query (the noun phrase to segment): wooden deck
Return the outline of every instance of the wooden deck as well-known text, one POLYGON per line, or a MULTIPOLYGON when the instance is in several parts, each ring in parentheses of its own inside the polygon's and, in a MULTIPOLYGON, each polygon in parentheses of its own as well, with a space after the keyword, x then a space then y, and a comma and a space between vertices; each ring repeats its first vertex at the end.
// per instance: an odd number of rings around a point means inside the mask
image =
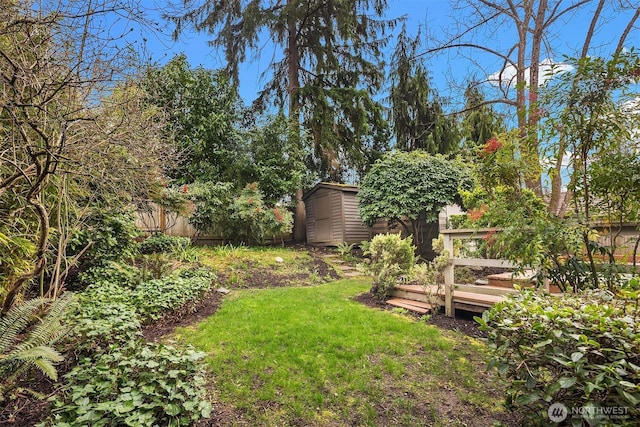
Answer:
MULTIPOLYGON (((445 305, 445 286, 398 285, 391 293, 392 297, 387 303, 391 305, 401 307, 423 314, 428 312, 437 307, 441 307, 445 305)), ((496 286, 454 285, 452 292, 452 300, 453 310, 458 309, 480 313, 491 307, 496 303, 504 300, 509 293, 516 292, 516 290, 496 286)))

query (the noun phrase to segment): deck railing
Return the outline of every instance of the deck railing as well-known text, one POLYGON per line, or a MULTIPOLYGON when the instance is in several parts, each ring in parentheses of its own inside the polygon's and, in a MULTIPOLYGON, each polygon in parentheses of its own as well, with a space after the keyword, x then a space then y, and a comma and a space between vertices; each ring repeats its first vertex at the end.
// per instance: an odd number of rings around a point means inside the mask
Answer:
MULTIPOLYGON (((459 257, 454 257, 454 240, 467 240, 471 239, 476 240, 482 239, 491 233, 499 232, 501 230, 494 228, 482 228, 480 229, 450 229, 440 230, 444 241, 444 248, 450 255, 449 261, 444 271, 445 293, 445 314, 448 316, 454 316, 454 292, 456 289, 464 292, 471 292, 490 295, 497 295, 496 290, 477 286, 459 285, 455 283, 455 266, 462 266, 491 267, 498 268, 517 269, 518 265, 508 260, 502 259, 469 258, 459 257)), ((508 293, 506 289, 498 293, 508 293)), ((548 290, 548 283, 545 284, 548 290)))

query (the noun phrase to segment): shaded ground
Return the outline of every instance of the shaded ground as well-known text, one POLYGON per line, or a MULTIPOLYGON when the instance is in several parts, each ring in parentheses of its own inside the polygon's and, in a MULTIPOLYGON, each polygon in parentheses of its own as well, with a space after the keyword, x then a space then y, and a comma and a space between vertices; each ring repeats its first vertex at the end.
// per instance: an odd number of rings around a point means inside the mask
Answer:
POLYGON ((249 289, 312 285, 336 280, 341 277, 335 269, 323 261, 320 254, 313 252, 308 252, 311 256, 310 260, 306 260, 304 264, 292 265, 280 265, 265 267, 250 261, 244 261, 241 268, 236 268, 231 271, 218 272, 218 278, 222 286, 232 289, 237 288, 249 289))
MULTIPOLYGON (((50 403, 46 400, 37 399, 33 395, 26 391, 14 391, 17 395, 15 399, 11 400, 8 405, 4 406, 0 411, 0 426, 32 426, 38 423, 48 416, 50 409, 50 403)), ((29 385, 32 390, 45 396, 50 396, 54 391, 54 384, 39 372, 35 372, 30 378, 24 378, 24 383, 29 385)))

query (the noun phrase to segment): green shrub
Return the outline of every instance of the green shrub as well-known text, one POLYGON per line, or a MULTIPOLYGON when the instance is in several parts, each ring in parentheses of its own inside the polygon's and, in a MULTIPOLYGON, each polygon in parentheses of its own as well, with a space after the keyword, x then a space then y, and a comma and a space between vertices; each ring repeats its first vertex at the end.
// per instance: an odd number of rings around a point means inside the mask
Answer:
POLYGON ((178 251, 191 246, 191 240, 187 237, 174 236, 163 234, 155 234, 138 243, 138 251, 142 254, 149 254, 163 252, 169 252, 178 251))
POLYGON ((134 345, 136 340, 141 337, 141 317, 138 312, 139 308, 134 303, 132 289, 109 281, 102 281, 90 285, 82 292, 78 294, 78 305, 72 316, 74 325, 74 336, 75 346, 77 350, 86 354, 105 352, 111 345, 126 346, 134 345))
POLYGON ((210 289, 215 276, 204 269, 201 274, 190 273, 191 277, 183 277, 179 275, 174 275, 160 279, 150 280, 141 284, 133 291, 131 296, 133 304, 144 319, 156 319, 160 317, 162 312, 178 308, 188 302, 195 300, 210 289))
POLYGON ((42 425, 66 426, 167 425, 177 426, 192 424, 200 418, 209 416, 212 407, 206 400, 202 368, 199 361, 203 356, 190 350, 185 351, 154 344, 147 344, 141 337, 141 322, 160 317, 161 312, 178 308, 196 299, 212 286, 215 276, 210 270, 184 270, 163 279, 142 282, 135 289, 105 280, 91 284, 79 297, 79 303, 73 316, 75 348, 82 360, 66 376, 62 395, 53 397, 54 407, 51 418, 42 425))
POLYGON ((82 250, 88 245, 91 245, 81 258, 82 270, 97 266, 105 265, 111 261, 119 262, 132 258, 135 253, 136 246, 135 239, 140 232, 135 225, 135 212, 131 210, 115 212, 106 210, 100 210, 91 215, 87 222, 87 228, 78 232, 69 247, 69 253, 74 254, 82 250))
POLYGON ((141 275, 144 281, 151 279, 159 279, 172 273, 177 266, 177 264, 172 259, 172 255, 162 252, 156 252, 147 255, 143 255, 137 260, 140 264, 141 275))
POLYGON ((237 244, 263 244, 269 239, 291 232, 293 221, 292 214, 286 209, 277 205, 272 207, 266 205, 256 183, 249 184, 240 190, 234 190, 232 183, 195 183, 188 194, 195 205, 195 212, 189 217, 189 221, 199 232, 217 234, 230 241, 237 244))
POLYGON ((412 239, 410 236, 404 239, 399 234, 392 234, 376 235, 372 240, 369 246, 368 251, 371 257, 370 270, 374 277, 374 281, 372 289, 372 293, 381 299, 385 299, 389 296, 389 292, 393 289, 398 282, 401 276, 409 274, 415 263, 415 248, 412 244, 412 239))
POLYGON ((602 408, 625 408, 626 416, 621 419, 606 419, 607 425, 633 425, 640 416, 640 326, 638 312, 640 293, 636 291, 626 291, 625 298, 600 290, 556 297, 536 293, 530 289, 522 292, 495 306, 478 319, 481 329, 487 332, 489 345, 492 353, 491 364, 509 382, 506 401, 510 407, 526 407, 531 415, 530 424, 549 425, 547 410, 552 403, 561 403, 568 408, 583 408, 583 419, 572 419, 573 424, 582 425, 583 421, 590 424, 603 422, 593 417, 602 408))
POLYGON ((102 264, 95 265, 80 273, 78 277, 79 281, 85 285, 89 285, 97 283, 116 283, 122 286, 133 288, 139 284, 143 279, 144 274, 136 267, 124 262, 107 261, 102 264))
POLYGON ((463 228, 467 225, 466 220, 467 222, 467 214, 453 214, 449 216, 449 224, 450 228, 455 229, 463 228))
MULTIPOLYGON (((121 316, 112 317, 106 314, 112 312, 113 306, 118 305, 122 311, 138 316, 140 322, 160 317, 162 312, 176 309, 184 304, 197 299, 205 292, 209 290, 216 278, 214 273, 206 269, 197 269, 195 270, 184 270, 167 277, 142 282, 132 289, 121 284, 103 280, 88 286, 86 290, 80 294, 81 307, 78 312, 76 317, 81 320, 103 320, 107 322, 111 319, 115 320, 121 316)), ((123 324, 124 331, 128 331, 131 326, 123 324)), ((115 335, 111 334, 111 339, 120 339, 115 335)), ((128 333, 119 338, 124 338, 128 337, 128 333)), ((126 320, 126 316, 122 316, 122 321, 126 320)), ((105 337, 108 343, 110 337, 105 337)))
POLYGON ((59 427, 86 426, 149 426, 153 425, 176 426, 190 425, 201 418, 210 416, 212 406, 206 400, 202 367, 198 362, 205 355, 191 350, 179 350, 159 344, 148 344, 132 349, 117 349, 94 358, 85 358, 65 376, 66 383, 62 395, 54 398, 52 425, 59 427))

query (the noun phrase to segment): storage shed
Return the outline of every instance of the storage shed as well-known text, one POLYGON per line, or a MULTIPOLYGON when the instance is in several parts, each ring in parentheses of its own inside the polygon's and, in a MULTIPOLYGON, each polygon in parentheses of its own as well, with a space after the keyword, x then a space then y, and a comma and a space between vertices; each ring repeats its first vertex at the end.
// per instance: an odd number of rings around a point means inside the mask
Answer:
POLYGON ((315 186, 303 197, 306 211, 306 235, 308 244, 319 246, 336 246, 345 242, 349 244, 370 240, 375 233, 373 229, 363 224, 358 212, 358 204, 357 195, 360 187, 349 185, 321 182, 315 186))

